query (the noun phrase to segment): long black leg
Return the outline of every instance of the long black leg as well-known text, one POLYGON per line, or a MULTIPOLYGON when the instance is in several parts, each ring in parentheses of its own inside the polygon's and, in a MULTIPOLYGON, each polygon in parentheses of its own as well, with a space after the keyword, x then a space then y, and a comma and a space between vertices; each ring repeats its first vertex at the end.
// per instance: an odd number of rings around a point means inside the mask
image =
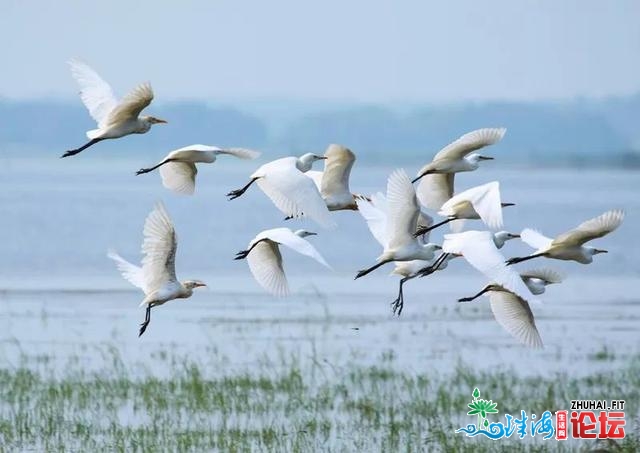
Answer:
POLYGON ((96 139, 92 139, 81 147, 71 150, 66 151, 61 157, 62 158, 72 156, 77 154, 88 148, 93 145, 105 139, 101 138, 98 138, 96 139))
POLYGON ((403 308, 404 301, 403 292, 403 286, 405 282, 416 277, 419 274, 415 274, 402 278, 399 283, 399 288, 398 297, 391 304, 394 315, 400 316, 402 312, 403 308))
POLYGON ((143 168, 137 171, 136 174, 137 175, 145 174, 154 170, 165 164, 173 161, 173 159, 168 159, 152 167, 148 168, 143 168))
POLYGON ((546 253, 537 253, 539 254, 535 254, 525 257, 516 257, 508 259, 506 262, 507 265, 511 265, 529 260, 546 255, 546 253))
POLYGON ((246 190, 259 178, 252 178, 249 183, 240 189, 234 190, 228 193, 227 196, 229 197, 229 201, 239 197, 246 192, 246 190))
POLYGON ((380 262, 369 268, 362 270, 359 271, 354 279, 354 280, 364 276, 378 268, 387 263, 391 261, 392 260, 385 260, 380 262))
POLYGON ((442 253, 436 260, 433 264, 422 269, 416 273, 421 276, 419 277, 424 277, 429 275, 433 273, 439 269, 442 264, 449 255, 449 253, 442 253))
POLYGON ((466 297, 458 299, 458 302, 468 302, 472 301, 487 292, 491 290, 491 285, 486 285, 483 289, 473 296, 471 297, 466 297))
POLYGON ((418 228, 416 232, 414 233, 414 237, 418 237, 432 230, 448 223, 456 219, 452 217, 443 221, 428 227, 423 226, 418 228))
POLYGON ((268 240, 269 239, 265 238, 254 243, 249 249, 240 251, 237 253, 234 259, 235 260, 245 259, 248 255, 253 249, 255 247, 261 242, 268 240))
POLYGON ((146 312, 145 319, 143 323, 141 323, 139 333, 139 337, 145 332, 150 321, 151 304, 150 303, 147 307, 146 312))

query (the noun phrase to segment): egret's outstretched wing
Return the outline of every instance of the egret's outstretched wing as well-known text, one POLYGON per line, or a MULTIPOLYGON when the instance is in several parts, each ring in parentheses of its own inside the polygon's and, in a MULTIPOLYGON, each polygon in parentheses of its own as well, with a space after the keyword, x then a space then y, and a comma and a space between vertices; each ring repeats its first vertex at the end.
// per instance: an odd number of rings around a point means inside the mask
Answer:
POLYGON ((241 159, 254 159, 260 156, 260 152, 242 148, 222 148, 214 146, 199 144, 193 144, 175 150, 169 153, 166 158, 181 158, 195 162, 211 162, 211 158, 206 156, 210 156, 212 152, 214 155, 224 154, 231 155, 241 159))
POLYGON ((278 168, 270 168, 266 175, 256 181, 260 188, 285 215, 295 218, 302 215, 315 221, 324 227, 331 228, 336 226, 325 203, 313 181, 298 170, 294 164, 278 168))
POLYGON ((149 105, 153 99, 154 95, 150 83, 144 83, 139 85, 126 95, 109 114, 105 121, 105 125, 117 124, 129 120, 135 119, 140 115, 141 111, 149 105))
POLYGON ((493 229, 500 229, 503 225, 502 209, 499 188, 499 182, 493 180, 493 182, 470 188, 454 196, 445 203, 440 210, 445 216, 447 211, 453 210, 453 207, 462 202, 467 201, 471 203, 477 213, 485 224, 493 229))
POLYGON ((410 179, 403 170, 396 170, 388 177, 387 190, 388 217, 387 228, 387 235, 389 239, 389 248, 401 247, 408 243, 413 242, 419 213, 419 207, 414 189, 410 179))
POLYGON ((314 170, 310 170, 304 173, 307 177, 308 177, 312 179, 317 188, 320 193, 321 191, 323 175, 323 172, 314 170))
POLYGON ((108 250, 107 256, 114 261, 115 261, 117 268, 125 279, 135 286, 141 289, 146 293, 144 276, 142 268, 131 263, 126 260, 113 250, 108 250))
POLYGON ((553 240, 553 244, 562 244, 581 245, 596 238, 602 237, 616 229, 622 222, 624 218, 624 211, 620 210, 610 210, 599 216, 584 222, 574 229, 560 235, 553 240))
POLYGON ((506 128, 483 128, 467 133, 445 147, 436 154, 433 160, 448 159, 461 159, 471 152, 496 143, 501 140, 506 132, 506 128))
POLYGON ((193 194, 195 189, 195 180, 197 173, 197 169, 195 164, 190 162, 170 162, 160 167, 159 170, 164 187, 180 194, 187 195, 193 194))
POLYGON ((162 203, 157 203, 154 209, 148 216, 145 222, 143 234, 144 234, 144 239, 142 247, 142 252, 144 256, 142 262, 142 268, 145 284, 145 288, 150 292, 157 290, 168 283, 177 281, 175 270, 175 258, 177 246, 177 237, 172 222, 167 213, 162 203))
POLYGON ((301 254, 311 257, 328 268, 331 269, 329 265, 313 245, 307 240, 296 235, 289 228, 274 228, 276 229, 267 230, 256 236, 256 240, 267 238, 274 242, 285 246, 301 254))
POLYGON ((370 201, 360 198, 356 199, 358 210, 367 223, 368 228, 376 240, 381 244, 383 248, 387 246, 388 242, 387 231, 387 224, 386 201, 382 193, 373 194, 370 201), (384 208, 379 207, 384 205, 384 208))
POLYGON ((256 281, 268 292, 276 296, 282 297, 289 295, 289 289, 282 262, 282 257, 278 245, 273 242, 267 241, 263 241, 256 245, 247 256, 248 265, 256 281))
POLYGON ((522 241, 537 250, 545 250, 549 248, 554 240, 543 235, 539 232, 533 229, 525 228, 520 234, 522 241))
POLYGON ((258 158, 261 154, 260 152, 244 148, 231 147, 233 148, 224 148, 215 150, 216 154, 230 155, 240 159, 247 160, 252 160, 258 158))
POLYGON ((93 119, 97 122, 99 127, 104 126, 109 113, 117 106, 118 102, 109 84, 105 81, 90 67, 86 63, 73 59, 69 61, 72 75, 79 85, 81 99, 88 110, 93 119))
POLYGON ((476 231, 473 230, 460 233, 452 234, 447 234, 444 236, 443 251, 449 253, 461 254, 471 265, 486 276, 489 280, 498 284, 522 297, 527 297, 531 294, 518 273, 505 263, 505 257, 498 251, 493 240, 493 235, 488 231, 476 231))
POLYGON ((508 291, 491 291, 489 294, 490 306, 496 320, 503 328, 519 341, 529 347, 539 348, 543 346, 542 340, 536 327, 534 317, 529 305, 526 300, 508 291))
POLYGON ((417 196, 421 204, 426 207, 433 210, 438 210, 453 196, 454 190, 454 185, 455 173, 447 173, 445 174, 428 174, 421 178, 416 190, 417 196))
POLYGON ((321 185, 321 193, 323 197, 327 197, 336 196, 342 194, 351 194, 349 186, 349 179, 352 168, 356 159, 355 154, 350 150, 344 146, 331 144, 325 153, 326 160, 321 185))
POLYGON ((534 278, 543 280, 547 282, 556 284, 562 282, 564 278, 562 274, 552 269, 548 268, 538 268, 534 269, 530 269, 519 273, 522 278, 534 278))

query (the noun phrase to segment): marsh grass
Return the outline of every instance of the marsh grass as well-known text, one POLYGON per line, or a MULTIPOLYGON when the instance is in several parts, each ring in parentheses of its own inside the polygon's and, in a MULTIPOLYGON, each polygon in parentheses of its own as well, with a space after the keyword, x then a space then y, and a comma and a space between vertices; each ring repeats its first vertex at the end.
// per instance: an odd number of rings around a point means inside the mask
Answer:
POLYGON ((455 433, 456 429, 470 421, 466 415, 472 389, 480 386, 483 395, 497 402, 500 413, 518 414, 521 409, 538 414, 546 410, 568 409, 570 399, 626 399, 627 438, 616 445, 616 451, 638 451, 640 445, 632 426, 640 398, 640 360, 634 359, 620 369, 575 379, 563 375, 538 378, 520 378, 508 370, 480 372, 462 364, 448 375, 420 375, 398 371, 391 352, 382 355, 378 363, 369 366, 355 365, 337 368, 321 362, 282 357, 277 367, 265 362, 250 371, 208 376, 203 364, 182 360, 171 353, 162 352, 158 356, 173 370, 163 379, 122 362, 116 349, 110 347, 104 350, 105 369, 98 373, 84 371, 79 360, 69 360, 63 372, 54 371, 51 358, 23 357, 19 366, 0 370, 0 448, 4 451, 32 450, 39 451, 225 451, 234 452, 257 451, 299 452, 326 451, 410 452, 419 451, 516 451, 581 450, 594 444, 575 443, 559 444, 554 441, 508 439, 496 442, 485 439, 471 439, 455 433))

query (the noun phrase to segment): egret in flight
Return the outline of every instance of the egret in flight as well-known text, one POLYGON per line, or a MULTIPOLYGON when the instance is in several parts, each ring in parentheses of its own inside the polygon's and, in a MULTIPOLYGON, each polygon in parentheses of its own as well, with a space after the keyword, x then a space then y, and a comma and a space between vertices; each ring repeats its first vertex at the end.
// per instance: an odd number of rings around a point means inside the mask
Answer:
POLYGON ((180 194, 189 195, 193 194, 195 187, 195 181, 197 173, 196 163, 212 163, 216 161, 218 155, 230 155, 242 159, 256 159, 260 154, 259 152, 241 148, 222 148, 199 144, 195 144, 172 151, 161 161, 153 167, 140 169, 136 174, 138 175, 147 173, 159 168, 160 173, 164 187, 180 194))
POLYGON ((250 182, 240 189, 231 191, 226 195, 232 200, 239 197, 255 182, 270 199, 278 209, 288 217, 295 218, 303 215, 315 221, 324 227, 330 228, 335 226, 325 202, 312 179, 303 174, 311 169, 313 162, 326 159, 326 157, 316 155, 312 153, 308 153, 300 157, 287 157, 275 160, 259 167, 251 176, 250 182))
POLYGON ((119 138, 131 134, 142 134, 148 132, 152 125, 168 122, 152 116, 139 116, 142 111, 150 104, 154 96, 150 83, 143 83, 139 85, 118 102, 111 88, 89 65, 77 60, 70 60, 71 73, 80 86, 80 95, 83 102, 93 119, 97 122, 98 128, 88 131, 86 134, 90 141, 78 148, 65 152, 61 157, 72 156, 103 140, 119 138))
POLYGON ((355 195, 351 193, 349 186, 349 179, 351 171, 356 159, 355 154, 349 149, 341 145, 331 144, 327 149, 324 155, 326 159, 324 165, 324 171, 316 171, 310 170, 305 173, 308 177, 312 178, 327 206, 330 211, 343 210, 356 210, 358 209, 355 199, 355 195))
MULTIPOLYGON (((539 295, 544 293, 547 285, 561 283, 563 279, 562 275, 556 271, 548 268, 542 268, 538 269, 533 269, 519 273, 521 278, 531 293, 535 295, 539 295)), ((497 290, 503 290, 500 286, 493 283, 490 283, 477 293, 470 297, 466 297, 458 299, 458 302, 470 302, 481 296, 487 292, 497 290)))
MULTIPOLYGON (((494 158, 485 156, 472 152, 500 141, 506 132, 506 128, 485 128, 472 131, 462 136, 442 149, 434 156, 433 160, 422 168, 412 182, 415 182, 427 175, 434 174, 451 174, 459 172, 471 171, 476 170, 479 166, 479 162, 483 160, 491 160, 494 158)), ((449 179, 441 179, 442 183, 447 185, 447 189, 452 195, 454 178, 453 176, 449 179)))
POLYGON ((575 261, 582 264, 592 263, 594 254, 607 253, 607 250, 599 249, 589 246, 583 246, 587 242, 604 236, 615 230, 622 223, 625 213, 621 210, 610 210, 597 217, 584 222, 574 229, 564 233, 553 239, 546 237, 533 229, 524 229, 521 233, 522 240, 537 250, 529 256, 512 258, 507 261, 509 265, 540 257, 544 257, 562 260, 575 261))
POLYGON ((332 269, 325 260, 310 242, 303 238, 317 234, 304 230, 298 230, 294 232, 287 228, 276 228, 263 231, 251 240, 247 249, 237 253, 235 259, 247 259, 251 271, 256 281, 268 292, 277 296, 285 296, 289 294, 289 289, 283 266, 283 261, 279 246, 283 245, 301 254, 311 257, 326 267, 332 269))
POLYGON ((118 269, 126 280, 143 291, 146 296, 139 306, 146 306, 146 317, 139 330, 139 337, 144 333, 150 321, 150 313, 152 308, 158 306, 175 299, 191 297, 194 288, 206 286, 204 282, 197 280, 178 281, 175 270, 175 259, 177 247, 177 236, 172 222, 162 203, 158 203, 148 216, 145 222, 143 233, 144 237, 142 247, 143 259, 141 268, 125 260, 114 251, 109 251, 108 257, 115 261, 118 269))
MULTIPOLYGON (((438 244, 424 243, 414 236, 419 216, 421 211, 418 203, 413 185, 403 170, 395 170, 388 179, 387 190, 386 220, 384 224, 380 221, 374 228, 370 227, 375 237, 384 247, 383 253, 377 258, 377 263, 369 268, 359 271, 355 278, 360 278, 387 263, 394 261, 430 260, 434 258, 435 251, 441 248, 438 244)), ((356 200, 361 210, 367 200, 356 200)), ((365 215, 365 220, 371 223, 365 215)))
POLYGON ((446 220, 430 226, 418 228, 414 235, 418 236, 455 220, 476 219, 481 219, 490 229, 500 229, 503 225, 502 207, 514 206, 514 203, 502 203, 500 193, 498 180, 489 183, 474 187, 464 191, 456 195, 443 204, 438 214, 447 218, 446 220))

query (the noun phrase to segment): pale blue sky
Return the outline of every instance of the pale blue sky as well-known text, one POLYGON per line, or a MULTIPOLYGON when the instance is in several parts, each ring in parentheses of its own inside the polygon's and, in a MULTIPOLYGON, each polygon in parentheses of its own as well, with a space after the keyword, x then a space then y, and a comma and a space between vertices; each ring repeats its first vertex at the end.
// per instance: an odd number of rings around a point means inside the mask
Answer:
POLYGON ((493 99, 554 99, 580 96, 595 97, 640 92, 640 0, 592 1, 577 0, 517 1, 510 0, 406 1, 289 0, 253 1, 232 0, 212 1, 42 1, 0 0, 0 36, 3 48, 0 75, 0 96, 16 98, 47 96, 71 99, 76 89, 64 61, 76 55, 90 63, 121 94, 142 80, 150 80, 159 99, 195 98, 209 101, 276 99, 309 100, 327 99, 383 102, 406 101, 451 101, 493 99))

